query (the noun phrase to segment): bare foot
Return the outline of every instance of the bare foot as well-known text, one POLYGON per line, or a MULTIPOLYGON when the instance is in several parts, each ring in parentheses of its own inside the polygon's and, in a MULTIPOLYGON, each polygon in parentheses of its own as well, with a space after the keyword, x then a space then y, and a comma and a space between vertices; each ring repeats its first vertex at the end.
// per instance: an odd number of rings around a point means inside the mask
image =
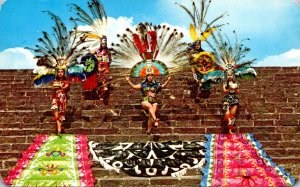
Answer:
POLYGON ((159 123, 159 119, 157 118, 153 120, 155 121, 154 125, 156 127, 158 127, 159 123))

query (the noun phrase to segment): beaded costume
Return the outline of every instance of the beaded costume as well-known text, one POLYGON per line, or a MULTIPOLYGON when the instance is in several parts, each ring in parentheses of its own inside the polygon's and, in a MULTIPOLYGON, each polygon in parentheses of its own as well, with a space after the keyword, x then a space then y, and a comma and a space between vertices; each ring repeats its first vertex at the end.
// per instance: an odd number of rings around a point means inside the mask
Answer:
POLYGON ((147 101, 152 104, 155 103, 157 103, 157 101, 156 97, 147 96, 147 93, 150 92, 157 94, 158 93, 161 91, 161 83, 155 81, 149 82, 146 80, 141 83, 142 90, 141 88, 141 90, 143 97, 142 101, 147 101))
POLYGON ((159 119, 156 116, 157 104, 156 95, 161 89, 167 85, 171 78, 170 76, 164 84, 161 84, 153 80, 154 76, 161 75, 167 75, 170 73, 167 65, 171 65, 175 67, 174 69, 178 70, 183 67, 180 65, 189 60, 185 52, 187 44, 181 41, 183 34, 178 32, 176 29, 172 30, 165 25, 152 25, 152 23, 141 23, 136 26, 135 32, 128 28, 126 33, 119 35, 120 39, 120 44, 113 44, 114 60, 118 63, 122 63, 121 66, 126 66, 131 68, 130 75, 132 77, 146 77, 145 81, 137 85, 132 84, 129 77, 126 78, 129 83, 133 88, 141 90, 143 95, 142 102, 141 101, 142 108, 149 112, 148 117, 148 126, 147 133, 151 132, 153 121, 155 126, 158 126, 159 119))
POLYGON ((238 105, 239 103, 239 98, 237 97, 238 91, 238 85, 239 84, 235 83, 230 84, 224 83, 226 87, 229 90, 226 94, 223 99, 223 109, 225 110, 229 109, 227 108, 234 105, 238 105))

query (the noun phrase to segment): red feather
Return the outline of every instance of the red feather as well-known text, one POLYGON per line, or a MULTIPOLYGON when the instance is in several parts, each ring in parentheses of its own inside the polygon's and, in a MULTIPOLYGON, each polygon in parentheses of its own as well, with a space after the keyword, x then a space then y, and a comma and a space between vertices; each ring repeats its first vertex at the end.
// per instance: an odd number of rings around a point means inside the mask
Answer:
POLYGON ((134 33, 133 36, 133 40, 135 45, 141 54, 142 53, 144 52, 141 41, 138 35, 134 33))
POLYGON ((239 65, 235 65, 234 68, 234 69, 238 69, 240 66, 239 65))
POLYGON ((217 66, 216 69, 219 70, 223 70, 224 72, 224 68, 220 66, 217 66))
POLYGON ((154 52, 156 48, 157 42, 157 35, 156 31, 149 31, 148 33, 150 36, 151 40, 150 45, 151 43, 151 52, 154 52))

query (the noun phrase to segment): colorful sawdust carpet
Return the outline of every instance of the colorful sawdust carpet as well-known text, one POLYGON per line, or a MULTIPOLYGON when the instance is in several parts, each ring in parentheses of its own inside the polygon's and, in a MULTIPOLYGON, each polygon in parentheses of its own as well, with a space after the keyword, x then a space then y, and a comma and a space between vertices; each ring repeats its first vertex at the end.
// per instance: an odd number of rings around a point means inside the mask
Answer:
POLYGON ((4 179, 4 182, 9 185, 16 186, 94 186, 95 179, 90 168, 92 164, 88 159, 89 154, 87 141, 87 137, 84 135, 54 135, 50 136, 44 135, 35 136, 34 142, 26 151, 22 152, 23 157, 17 163, 13 170, 10 171, 8 177, 4 179))
POLYGON ((172 142, 157 142, 135 143, 96 143, 92 142, 89 142, 90 150, 94 160, 99 162, 106 170, 115 170, 117 173, 121 170, 131 176, 145 177, 162 176, 171 176, 179 178, 186 173, 187 170, 193 168, 201 168, 205 163, 205 151, 204 142, 184 142, 180 141, 172 142))
POLYGON ((207 159, 206 167, 202 169, 204 176, 202 177, 201 186, 289 186, 293 185, 295 181, 289 174, 285 172, 283 168, 276 166, 263 150, 261 144, 253 138, 253 134, 232 134, 234 135, 226 134, 213 134, 211 135, 206 135, 207 140, 205 147, 207 148, 206 153, 206 161, 207 159))

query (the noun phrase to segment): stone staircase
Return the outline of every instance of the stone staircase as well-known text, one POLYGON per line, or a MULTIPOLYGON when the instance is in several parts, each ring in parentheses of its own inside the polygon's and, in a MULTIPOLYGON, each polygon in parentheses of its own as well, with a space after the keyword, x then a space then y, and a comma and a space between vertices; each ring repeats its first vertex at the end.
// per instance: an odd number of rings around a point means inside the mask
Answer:
MULTIPOLYGON (((125 74, 130 70, 124 69, 112 68, 112 85, 113 89, 107 103, 99 100, 84 100, 81 93, 81 84, 72 84, 69 96, 67 118, 65 124, 65 133, 80 134, 87 134, 90 140, 101 142, 121 142, 128 141, 135 142, 180 140, 193 141, 205 141, 204 135, 210 133, 226 133, 226 126, 223 122, 222 99, 223 93, 221 84, 214 86, 209 99, 202 99, 199 104, 194 102, 192 87, 188 80, 192 77, 190 71, 176 73, 168 86, 159 96, 159 117, 161 121, 158 128, 154 128, 151 135, 146 134, 146 116, 139 104, 141 95, 140 91, 131 89, 124 79, 125 74)), ((250 80, 239 80, 240 86, 240 104, 237 116, 237 133, 254 133, 254 137, 261 142, 268 155, 272 157, 274 162, 282 166, 296 178, 300 175, 300 67, 264 68, 257 68, 258 77, 250 80)), ((0 83, 0 173, 2 177, 8 176, 8 170, 15 165, 16 161, 21 158, 21 151, 27 149, 36 135, 55 133, 55 123, 51 122, 52 114, 50 109, 51 87, 34 88, 32 84, 33 75, 31 70, 0 70, 0 83)), ((99 164, 94 163, 93 170, 97 180, 96 186, 150 186, 154 185, 185 186, 198 186, 201 178, 201 170, 191 170, 180 180, 170 177, 162 177, 144 178, 130 177, 123 173, 118 174, 112 171, 106 171, 99 164)), ((142 79, 133 79, 133 83, 138 83, 142 79)), ((159 77, 157 79, 164 82, 165 78, 159 77)))

